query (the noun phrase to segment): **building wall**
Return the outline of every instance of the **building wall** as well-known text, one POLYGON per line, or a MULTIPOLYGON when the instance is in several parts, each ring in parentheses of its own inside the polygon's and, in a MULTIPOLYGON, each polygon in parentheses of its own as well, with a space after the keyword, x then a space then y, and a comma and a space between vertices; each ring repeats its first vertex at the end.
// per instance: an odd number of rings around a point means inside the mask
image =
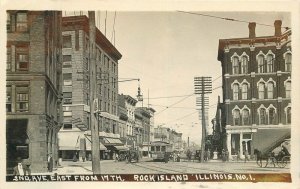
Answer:
MULTIPOLYGON (((7 104, 12 107, 7 113, 7 132, 10 128, 18 126, 12 122, 19 119, 27 120, 26 131, 28 137, 29 155, 25 161, 30 167, 33 173, 40 172, 45 172, 47 169, 47 154, 52 152, 54 159, 54 166, 57 159, 57 133, 61 125, 61 105, 60 101, 61 95, 60 93, 61 89, 61 37, 60 33, 61 29, 61 12, 53 11, 9 11, 10 15, 10 26, 7 35, 7 50, 8 54, 7 69, 7 96, 11 95, 7 100, 7 104), (28 29, 25 31, 16 31, 16 15, 20 13, 27 14, 26 24, 28 29), (22 111, 18 111, 18 104, 22 105, 22 111), (25 97, 27 93, 29 97, 25 97)), ((11 140, 15 137, 8 132, 9 137, 7 139, 8 145, 13 145, 11 140)), ((8 166, 13 165, 8 163, 16 160, 14 159, 7 159, 8 166)), ((8 150, 8 157, 10 152, 8 150)))

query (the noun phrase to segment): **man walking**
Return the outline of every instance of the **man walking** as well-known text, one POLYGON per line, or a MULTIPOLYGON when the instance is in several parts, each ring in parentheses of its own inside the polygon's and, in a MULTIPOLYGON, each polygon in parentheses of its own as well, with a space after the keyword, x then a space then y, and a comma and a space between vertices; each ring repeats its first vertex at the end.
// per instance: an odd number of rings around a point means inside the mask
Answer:
POLYGON ((48 156, 47 160, 48 164, 48 171, 51 172, 53 171, 53 158, 51 153, 49 153, 48 156))

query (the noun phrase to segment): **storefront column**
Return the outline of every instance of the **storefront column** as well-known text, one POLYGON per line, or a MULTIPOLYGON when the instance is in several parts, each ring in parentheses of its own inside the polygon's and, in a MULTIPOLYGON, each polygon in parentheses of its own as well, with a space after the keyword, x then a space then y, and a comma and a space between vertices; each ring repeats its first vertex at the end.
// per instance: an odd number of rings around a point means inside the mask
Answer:
POLYGON ((240 158, 244 158, 243 150, 244 152, 242 141, 243 143, 243 134, 241 131, 240 136, 240 142, 239 146, 240 152, 240 158))
POLYGON ((229 159, 232 159, 231 152, 231 133, 227 133, 227 148, 229 155, 229 159))

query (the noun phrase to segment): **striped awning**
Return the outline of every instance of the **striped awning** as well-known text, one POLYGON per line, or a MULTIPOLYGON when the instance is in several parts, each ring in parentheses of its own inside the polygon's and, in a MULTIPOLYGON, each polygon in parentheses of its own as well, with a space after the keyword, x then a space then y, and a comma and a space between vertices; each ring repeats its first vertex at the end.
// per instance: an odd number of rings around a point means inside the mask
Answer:
MULTIPOLYGON (((86 136, 86 150, 89 150, 87 151, 91 150, 91 137, 90 136, 86 136)), ((99 144, 100 151, 101 150, 107 150, 107 148, 99 141, 100 146, 99 144)))

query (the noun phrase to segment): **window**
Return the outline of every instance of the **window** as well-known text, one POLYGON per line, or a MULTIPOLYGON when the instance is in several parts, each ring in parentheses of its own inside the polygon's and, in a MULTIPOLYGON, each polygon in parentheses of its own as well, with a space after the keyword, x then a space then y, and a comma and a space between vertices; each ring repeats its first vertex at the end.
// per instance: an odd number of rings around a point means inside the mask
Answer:
POLYGON ((17 13, 16 26, 16 30, 19 32, 26 32, 28 29, 27 17, 27 13, 17 13))
POLYGON ((244 74, 248 73, 248 60, 246 56, 243 56, 241 60, 241 73, 244 74))
POLYGON ((27 47, 17 47, 16 51, 17 65, 16 69, 20 71, 27 71, 29 68, 29 52, 27 47))
POLYGON ((286 114, 287 112, 287 123, 290 124, 291 122, 291 107, 288 107, 287 110, 286 114))
POLYGON ((269 124, 275 124, 275 109, 274 108, 270 108, 269 111, 269 124))
POLYGON ((238 57, 233 57, 233 74, 239 74, 239 61, 238 57))
POLYGON ((63 55, 63 68, 71 68, 72 66, 72 61, 71 63, 72 59, 72 56, 70 55, 63 55))
POLYGON ((64 73, 63 76, 63 82, 64 86, 71 86, 72 84, 72 73, 64 73))
POLYGON ((264 99, 265 85, 263 82, 260 82, 258 85, 258 98, 260 99, 264 99))
POLYGON ((72 92, 64 92, 63 95, 64 100, 64 104, 72 104, 72 92))
POLYGON ((291 66, 292 54, 291 53, 287 53, 285 56, 285 71, 290 72, 291 72, 291 66))
POLYGON ((29 109, 29 91, 28 86, 17 86, 16 89, 16 111, 19 112, 27 112, 29 109))
POLYGON ((242 99, 245 100, 248 98, 248 84, 243 84, 242 87, 242 99))
POLYGON ((259 112, 260 120, 260 125, 264 125, 268 123, 267 122, 266 109, 265 108, 261 108, 259 112))
POLYGON ((71 35, 65 35, 67 36, 63 36, 63 48, 72 48, 72 46, 71 35))
POLYGON ((12 112, 12 90, 11 86, 7 86, 6 89, 6 112, 12 112))
POLYGON ((249 125, 249 119, 250 121, 249 116, 249 110, 248 109, 244 109, 242 112, 242 117, 243 125, 249 125))
POLYGON ((286 98, 291 98, 291 82, 289 81, 288 82, 287 81, 285 85, 286 93, 286 98))
POLYGON ((72 124, 70 123, 64 123, 63 129, 72 129, 72 124))
POLYGON ((264 73, 264 56, 263 55, 259 55, 257 59, 258 65, 258 73, 264 73))
POLYGON ((7 21, 6 19, 7 23, 6 25, 7 27, 7 32, 10 32, 11 30, 11 17, 10 13, 7 12, 7 21))
POLYGON ((238 110, 234 110, 233 113, 233 117, 234 121, 233 119, 234 125, 239 125, 240 123, 240 111, 238 110))
POLYGON ((7 55, 6 66, 6 70, 9 71, 11 70, 11 49, 9 46, 7 49, 7 55))
POLYGON ((238 100, 239 86, 238 84, 234 84, 233 87, 233 100, 238 100))
POLYGON ((273 98, 274 94, 273 96, 274 90, 274 84, 271 82, 270 81, 267 85, 267 93, 268 99, 273 99, 273 98))
POLYGON ((269 73, 274 71, 273 66, 274 68, 274 59, 273 55, 269 55, 271 54, 267 55, 267 72, 269 72, 269 73))

